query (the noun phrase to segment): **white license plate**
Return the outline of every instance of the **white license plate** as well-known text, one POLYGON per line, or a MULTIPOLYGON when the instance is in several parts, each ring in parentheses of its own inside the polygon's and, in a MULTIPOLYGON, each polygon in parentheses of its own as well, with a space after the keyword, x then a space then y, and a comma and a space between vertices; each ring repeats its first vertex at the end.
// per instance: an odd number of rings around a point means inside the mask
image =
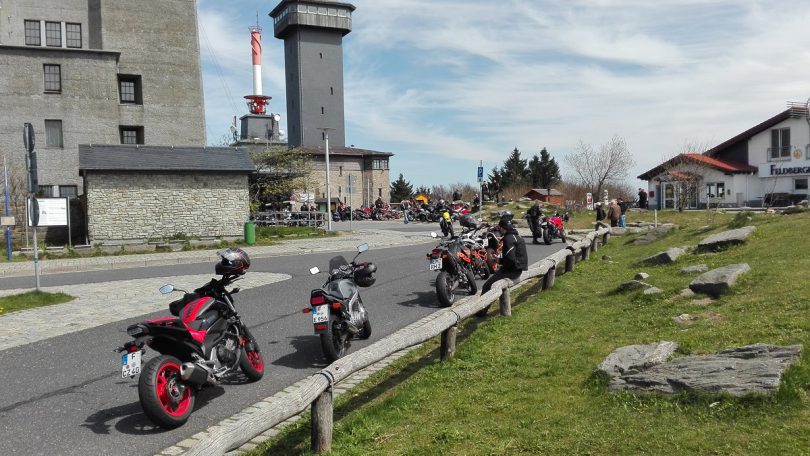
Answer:
POLYGON ((142 353, 139 349, 138 351, 122 355, 122 378, 130 377, 140 373, 141 369, 141 357, 142 353))
POLYGON ((326 322, 329 320, 329 311, 327 305, 320 305, 318 306, 314 306, 312 312, 313 323, 316 324, 326 322))
POLYGON ((429 270, 432 271, 437 270, 441 270, 442 268, 442 258, 437 258, 429 260, 429 270))

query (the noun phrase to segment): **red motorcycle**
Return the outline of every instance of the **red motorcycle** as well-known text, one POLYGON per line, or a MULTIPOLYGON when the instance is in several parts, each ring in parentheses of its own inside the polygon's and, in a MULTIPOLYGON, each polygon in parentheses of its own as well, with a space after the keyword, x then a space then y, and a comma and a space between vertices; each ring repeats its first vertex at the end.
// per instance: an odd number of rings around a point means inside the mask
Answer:
POLYGON ((139 400, 146 416, 157 425, 169 429, 183 425, 192 413, 197 392, 205 386, 215 385, 240 369, 250 381, 258 381, 264 374, 264 362, 255 338, 241 320, 234 306, 232 295, 239 293, 239 288, 226 289, 246 272, 250 264, 249 256, 240 249, 227 249, 221 253, 221 261, 216 264, 215 272, 223 278, 214 280, 190 293, 168 284, 159 289, 164 295, 178 290, 185 293, 182 299, 170 303, 170 311, 174 316, 148 320, 128 327, 126 332, 135 339, 115 350, 122 354, 122 378, 140 376, 138 383, 139 400), (142 365, 142 356, 145 352, 144 344, 161 354, 142 365))
POLYGON ((544 216, 540 225, 543 240, 546 245, 550 245, 555 237, 562 240, 563 243, 566 243, 566 235, 562 218, 557 214, 551 217, 544 216))

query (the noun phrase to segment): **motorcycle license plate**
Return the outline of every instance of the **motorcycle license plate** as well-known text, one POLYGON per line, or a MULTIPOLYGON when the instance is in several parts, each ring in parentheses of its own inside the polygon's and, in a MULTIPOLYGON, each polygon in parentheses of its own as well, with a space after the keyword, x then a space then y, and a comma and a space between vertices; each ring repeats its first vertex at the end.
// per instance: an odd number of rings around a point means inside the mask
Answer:
POLYGON ((122 378, 130 377, 140 373, 141 369, 141 357, 142 353, 139 349, 138 351, 129 353, 122 355, 122 378))
POLYGON ((329 313, 327 305, 322 305, 318 306, 314 306, 312 310, 312 315, 314 325, 315 324, 326 322, 329 320, 329 313))
POLYGON ((441 270, 442 266, 442 258, 436 258, 434 259, 430 259, 429 262, 429 270, 432 271, 437 270, 441 270))

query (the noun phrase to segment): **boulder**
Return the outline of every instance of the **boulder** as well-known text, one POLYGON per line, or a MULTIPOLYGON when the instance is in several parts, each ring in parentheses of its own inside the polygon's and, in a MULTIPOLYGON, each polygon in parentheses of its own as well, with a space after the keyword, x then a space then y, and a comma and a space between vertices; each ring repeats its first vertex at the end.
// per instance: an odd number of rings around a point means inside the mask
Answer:
POLYGON ((654 255, 644 259, 640 263, 644 264, 653 265, 670 264, 675 262, 682 255, 686 253, 685 249, 679 248, 671 248, 667 250, 654 255))
POLYGON ((735 284, 739 276, 752 270, 747 263, 729 265, 706 272, 697 277, 690 283, 689 288, 696 293, 704 293, 709 295, 715 297, 728 293, 735 284))
POLYGON ((683 274, 689 274, 699 272, 703 272, 708 271, 708 266, 705 264, 698 264, 700 265, 696 265, 683 268, 679 271, 683 274))
POLYGON ((673 354, 678 347, 677 342, 665 341, 646 345, 634 345, 622 347, 609 354, 597 368, 606 373, 613 378, 629 373, 635 373, 651 366, 663 363, 673 354))
POLYGON ((672 318, 673 322, 674 322, 681 325, 689 323, 698 319, 698 317, 685 313, 683 314, 682 314, 672 318))
POLYGON ((633 245, 645 245, 655 241, 663 237, 667 233, 674 228, 674 225, 662 225, 655 228, 651 228, 647 233, 641 236, 633 241, 633 245))
POLYGON ((638 272, 634 277, 635 280, 644 280, 648 278, 649 278, 649 274, 644 272, 638 272))
POLYGON ((644 290, 643 293, 645 295, 659 294, 663 292, 663 290, 659 288, 653 286, 644 290))
MULTIPOLYGON (((689 356, 662 363, 653 364, 639 369, 626 369, 619 374, 611 377, 610 391, 651 391, 669 394, 685 392, 696 392, 712 394, 728 394, 737 398, 750 394, 771 394, 777 391, 783 374, 789 367, 800 359, 803 349, 802 345, 778 346, 762 344, 755 344, 721 351, 714 355, 689 356)), ((607 362, 610 356, 599 367, 607 362)))
POLYGON ((746 227, 714 234, 698 242, 697 251, 715 251, 722 250, 730 246, 744 243, 757 228, 754 226, 746 226, 746 227))
POLYGON ((623 292, 635 290, 642 289, 650 288, 652 286, 639 280, 630 280, 632 281, 625 282, 617 286, 616 291, 620 293, 623 292))

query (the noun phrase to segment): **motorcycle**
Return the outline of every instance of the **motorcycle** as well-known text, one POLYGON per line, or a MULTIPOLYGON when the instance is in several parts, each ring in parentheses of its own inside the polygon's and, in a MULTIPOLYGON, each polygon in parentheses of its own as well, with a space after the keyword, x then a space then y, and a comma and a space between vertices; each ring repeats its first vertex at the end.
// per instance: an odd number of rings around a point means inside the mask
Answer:
MULTIPOLYGON (((356 263, 357 256, 368 250, 368 244, 361 244, 357 249, 357 254, 350 263, 342 256, 336 256, 330 260, 328 278, 322 287, 311 291, 310 298, 310 307, 304 308, 303 313, 311 313, 315 334, 319 335, 321 346, 327 359, 332 362, 342 357, 348 352, 352 338, 367 339, 371 336, 371 326, 368 315, 359 293, 359 287, 369 287, 377 280, 374 276, 377 267, 372 263, 356 263)), ((313 267, 309 272, 314 275, 320 272, 319 268, 313 267)))
POLYGON ((543 240, 546 245, 550 245, 555 237, 562 240, 563 243, 566 243, 566 235, 562 218, 558 215, 551 216, 553 217, 544 216, 540 225, 543 240))
POLYGON ((444 237, 448 236, 453 237, 455 236, 453 226, 453 218, 452 213, 450 209, 441 209, 438 211, 440 215, 439 224, 444 237))
POLYGON ((146 416, 158 426, 169 429, 184 425, 193 410, 197 392, 207 386, 217 385, 225 378, 241 370, 250 381, 258 381, 264 374, 264 361, 255 338, 241 319, 234 305, 233 295, 239 292, 239 288, 226 289, 248 270, 250 260, 246 253, 238 249, 228 249, 221 254, 222 259, 216 266, 216 273, 223 278, 214 280, 190 293, 176 288, 170 283, 158 289, 164 295, 180 290, 185 296, 169 305, 173 316, 153 319, 128 326, 127 332, 133 339, 115 350, 121 354, 122 378, 133 378, 139 374, 138 389, 140 403, 146 416), (142 357, 146 352, 145 345, 161 354, 142 365, 142 357))
MULTIPOLYGON (((478 290, 473 270, 473 255, 469 247, 464 244, 460 238, 454 237, 442 242, 427 255, 428 267, 429 271, 439 271, 435 283, 437 297, 442 307, 450 307, 455 300, 456 291, 460 286, 468 289, 469 295, 474 295, 478 290)), ((438 237, 436 233, 432 231, 431 236, 438 237)))
MULTIPOLYGON (((488 242, 486 233, 479 233, 480 229, 487 225, 479 227, 465 228, 460 235, 461 242, 468 248, 472 254, 472 267, 474 274, 484 280, 488 279, 493 271, 490 266, 493 262, 490 258, 490 251, 486 246, 488 242)), ((464 218, 461 219, 462 226, 464 226, 464 218)), ((497 264, 497 258, 495 258, 493 263, 497 264)))

